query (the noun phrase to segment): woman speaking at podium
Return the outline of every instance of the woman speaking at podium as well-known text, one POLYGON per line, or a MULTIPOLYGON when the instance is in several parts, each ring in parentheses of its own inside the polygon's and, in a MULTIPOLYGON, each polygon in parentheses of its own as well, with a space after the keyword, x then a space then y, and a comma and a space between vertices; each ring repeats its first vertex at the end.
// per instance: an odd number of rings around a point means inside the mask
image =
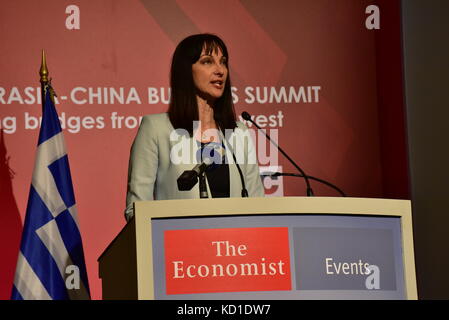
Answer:
POLYGON ((190 36, 180 42, 173 55, 170 75, 171 97, 168 112, 144 116, 132 146, 129 163, 125 217, 129 221, 134 215, 133 203, 137 201, 200 198, 200 184, 204 192, 201 197, 217 198, 228 197, 264 197, 264 190, 259 173, 256 152, 247 127, 241 122, 237 122, 232 97, 228 64, 229 58, 226 46, 220 38, 211 34, 200 34, 190 36), (199 168, 205 169, 203 183, 197 183, 189 190, 181 191, 177 181, 183 173, 197 172, 199 168))

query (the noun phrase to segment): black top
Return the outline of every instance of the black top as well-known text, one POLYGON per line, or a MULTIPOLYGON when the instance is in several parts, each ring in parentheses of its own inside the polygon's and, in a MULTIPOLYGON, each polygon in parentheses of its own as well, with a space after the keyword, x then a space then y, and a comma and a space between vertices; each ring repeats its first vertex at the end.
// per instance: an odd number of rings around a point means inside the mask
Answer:
POLYGON ((201 143, 201 147, 198 151, 197 158, 199 162, 203 162, 205 158, 209 158, 213 162, 206 170, 206 175, 211 193, 211 198, 229 198, 230 196, 229 165, 227 164, 224 144, 220 143, 211 142, 209 143, 201 143))

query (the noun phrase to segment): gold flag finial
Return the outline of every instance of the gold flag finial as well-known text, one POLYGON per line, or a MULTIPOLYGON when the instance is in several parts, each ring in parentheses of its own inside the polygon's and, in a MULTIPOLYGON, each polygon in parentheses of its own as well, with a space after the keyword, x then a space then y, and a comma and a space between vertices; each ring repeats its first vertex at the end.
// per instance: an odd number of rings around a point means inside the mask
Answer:
POLYGON ((42 50, 42 54, 41 67, 39 72, 40 76, 40 81, 42 85, 43 85, 47 84, 49 80, 48 77, 49 74, 46 63, 46 59, 44 50, 42 50))
POLYGON ((51 85, 51 79, 49 78, 49 74, 48 69, 46 63, 46 58, 44 50, 42 50, 42 56, 41 67, 39 72, 40 76, 41 88, 42 102, 45 102, 45 98, 47 90, 49 90, 51 101, 52 99, 53 105, 55 102, 55 98, 53 97, 57 96, 54 90, 51 85))

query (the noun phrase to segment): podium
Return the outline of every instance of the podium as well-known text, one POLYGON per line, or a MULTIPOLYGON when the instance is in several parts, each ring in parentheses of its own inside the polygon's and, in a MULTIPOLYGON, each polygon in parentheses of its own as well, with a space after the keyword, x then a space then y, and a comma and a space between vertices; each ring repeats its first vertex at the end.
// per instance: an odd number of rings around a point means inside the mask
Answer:
POLYGON ((411 205, 409 200, 322 197, 268 197, 264 198, 236 198, 148 201, 135 203, 135 217, 124 227, 99 258, 99 275, 102 280, 103 299, 245 299, 249 300, 300 299, 417 299, 412 227, 411 205))

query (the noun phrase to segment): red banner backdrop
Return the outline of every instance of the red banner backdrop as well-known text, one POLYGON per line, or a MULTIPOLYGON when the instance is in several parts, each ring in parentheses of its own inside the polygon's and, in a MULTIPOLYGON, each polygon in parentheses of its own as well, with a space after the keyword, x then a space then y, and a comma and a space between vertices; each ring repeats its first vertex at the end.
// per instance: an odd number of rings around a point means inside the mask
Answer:
MULTIPOLYGON (((366 9, 374 1, 348 0, 280 1, 234 0, 215 2, 200 0, 139 1, 99 0, 93 1, 19 0, 0 2, 0 37, 2 44, 0 55, 0 125, 3 133, 0 148, 1 253, 2 257, 0 298, 9 298, 21 232, 34 162, 41 109, 39 98, 39 71, 41 50, 45 48, 50 76, 58 96, 58 110, 65 132, 92 294, 95 299, 101 299, 101 282, 98 276, 97 258, 123 226, 129 150, 142 115, 166 111, 169 97, 168 75, 172 51, 180 40, 193 33, 208 32, 217 34, 227 43, 230 54, 230 69, 237 114, 245 110, 254 115, 257 122, 278 137, 279 144, 311 175, 335 183, 351 197, 383 197, 377 95, 375 30, 368 30, 365 24, 368 16, 366 9)), ((303 196, 305 191, 304 181, 292 178, 264 181, 267 196, 303 196)), ((259 154, 260 168, 271 167, 286 172, 295 172, 294 167, 280 156, 259 154)), ((335 190, 313 183, 315 194, 319 196, 338 196, 335 190)), ((269 148, 264 139, 256 135, 259 152, 269 148)))

